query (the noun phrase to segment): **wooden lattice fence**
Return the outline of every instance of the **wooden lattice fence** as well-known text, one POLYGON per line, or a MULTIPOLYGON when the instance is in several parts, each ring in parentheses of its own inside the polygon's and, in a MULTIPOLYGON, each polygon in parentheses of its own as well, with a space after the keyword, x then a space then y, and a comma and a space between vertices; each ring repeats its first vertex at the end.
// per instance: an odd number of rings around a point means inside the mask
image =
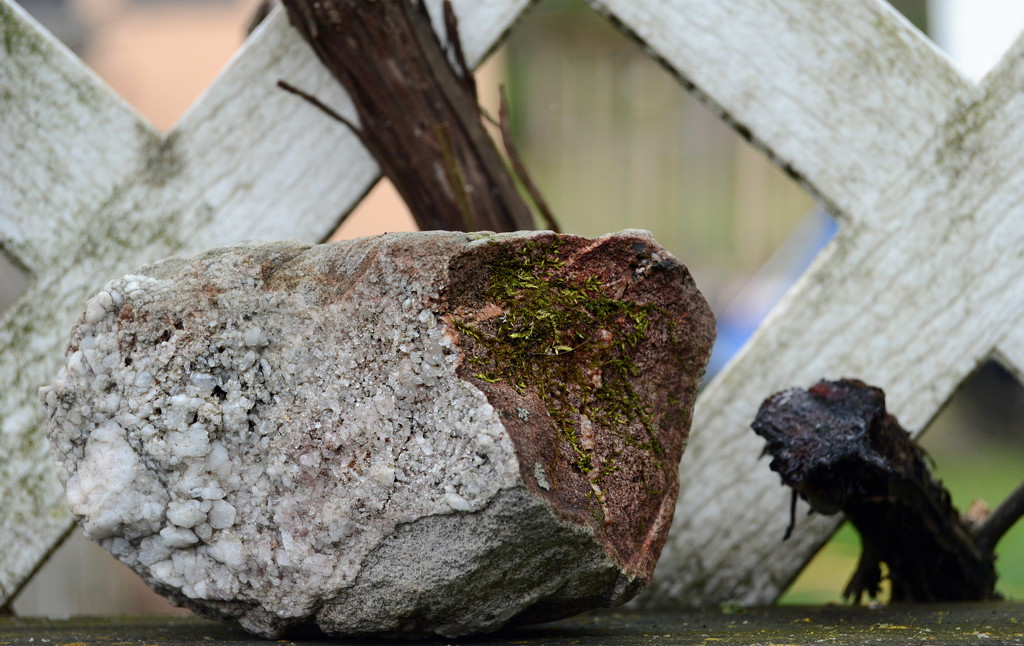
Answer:
MULTIPOLYGON (((1024 376, 1024 300, 1019 277, 1024 270, 1024 40, 1019 39, 993 71, 977 84, 960 74, 936 48, 882 0, 590 0, 739 132, 815 195, 841 222, 841 231, 730 366, 711 383, 697 403, 692 440, 682 465, 683 487, 672 532, 647 603, 695 605, 726 600, 772 602, 829 534, 833 521, 806 518, 786 545, 778 540, 788 520, 788 495, 758 456, 763 444, 747 428, 762 398, 777 390, 827 377, 856 376, 887 389, 890 406, 907 427, 920 432, 979 362, 993 357, 1018 377, 1024 376)), ((106 280, 154 259, 245 239, 323 240, 377 179, 377 167, 353 136, 274 87, 283 77, 346 111, 349 102, 278 11, 260 28, 172 133, 160 135, 10 0, 0 2, 0 246, 31 278, 30 290, 0 319, 0 606, 16 592, 71 526, 61 490, 51 469, 35 390, 57 373, 68 331, 87 293, 106 280)), ((468 58, 479 62, 531 4, 526 0, 457 0, 468 58)))

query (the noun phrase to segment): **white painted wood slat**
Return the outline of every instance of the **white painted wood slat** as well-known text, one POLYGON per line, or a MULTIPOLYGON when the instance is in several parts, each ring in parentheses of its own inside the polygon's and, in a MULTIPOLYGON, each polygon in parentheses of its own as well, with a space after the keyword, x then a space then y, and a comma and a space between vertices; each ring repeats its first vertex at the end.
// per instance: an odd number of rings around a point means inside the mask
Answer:
POLYGON ((889 176, 905 168, 970 85, 928 38, 924 37, 887 3, 877 0, 675 0, 668 2, 621 0, 588 0, 592 6, 609 15, 630 32, 713 109, 799 180, 839 218, 865 219, 875 216, 874 202, 889 176))
POLYGON ((95 208, 109 195, 118 178, 113 169, 126 167, 135 156, 146 132, 134 111, 87 69, 16 4, 0 3, 0 174, 0 237, 5 249, 31 271, 43 271, 66 250, 59 245, 57 232, 72 222, 77 211, 95 208))
MULTIPOLYGON (((379 176, 376 165, 351 134, 275 84, 282 77, 344 110, 347 99, 278 10, 259 28, 218 79, 169 135, 158 134, 101 85, 86 68, 7 0, 0 0, 3 56, 0 60, 0 122, 5 136, 0 139, 0 205, 0 242, 31 269, 34 279, 28 293, 0 321, 0 487, 0 543, 10 548, 0 551, 0 606, 12 595, 69 525, 62 494, 53 474, 34 391, 57 373, 70 327, 88 293, 107 280, 159 258, 246 239, 323 240, 379 176), (75 92, 91 98, 73 100, 75 92)), ((474 2, 463 0, 455 3, 464 27, 467 58, 478 63, 528 5, 527 0, 474 2)))
POLYGON ((1006 336, 1001 340, 996 349, 994 358, 1019 381, 1024 382, 1024 319, 1018 319, 1017 324, 1011 325, 1006 336))
MULTIPOLYGON (((788 496, 759 455, 762 444, 747 427, 761 400, 778 389, 849 375, 883 386, 904 425, 919 431, 978 362, 993 353, 1021 375, 1024 341, 1017 324, 1024 316, 1021 288, 1024 202, 1024 47, 1021 40, 981 85, 968 81, 883 1, 873 0, 592 0, 591 5, 612 16, 729 121, 836 210, 844 228, 742 352, 699 398, 675 523, 646 603, 698 605, 730 599, 764 604, 774 599, 828 533, 830 521, 803 521, 789 545, 779 542, 787 520, 788 496)), ((295 98, 273 88, 282 77, 345 110, 346 99, 277 12, 169 136, 156 134, 59 47, 45 37, 7 0, 0 0, 4 54, 0 67, 0 243, 29 267, 34 279, 29 292, 0 322, 0 542, 11 547, 0 552, 0 604, 9 597, 69 523, 51 473, 33 390, 55 374, 68 328, 88 290, 142 262, 246 238, 322 239, 376 178, 376 167, 350 134, 295 98), (77 92, 92 99, 47 103, 47 96, 72 97, 77 92)), ((470 59, 482 57, 529 4, 528 0, 456 1, 470 59)))
MULTIPOLYGON (((742 353, 702 395, 695 411, 693 438, 681 465, 684 482, 670 539, 645 602, 656 605, 694 605, 731 599, 757 604, 773 602, 827 535, 834 521, 815 519, 801 523, 789 543, 780 542, 788 520, 789 494, 759 456, 763 443, 748 427, 764 397, 787 387, 810 385, 821 378, 857 377, 886 389, 890 409, 911 432, 920 432, 978 364, 1017 337, 1024 310, 1024 129, 1024 40, 1019 40, 996 71, 960 99, 903 169, 888 174, 871 199, 878 217, 848 223, 762 327, 742 353)), ((960 93, 959 82, 949 90, 960 93)))

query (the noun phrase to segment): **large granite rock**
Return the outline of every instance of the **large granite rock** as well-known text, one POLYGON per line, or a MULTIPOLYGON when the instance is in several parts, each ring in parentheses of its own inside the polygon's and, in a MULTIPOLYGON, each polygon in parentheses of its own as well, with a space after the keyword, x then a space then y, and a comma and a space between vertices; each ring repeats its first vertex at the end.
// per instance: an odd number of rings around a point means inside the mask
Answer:
POLYGON ((541 233, 487 235, 438 232, 388 235, 316 246, 295 243, 245 244, 154 264, 104 286, 90 298, 69 343, 65 370, 43 393, 53 450, 71 511, 87 533, 174 602, 207 617, 237 621, 250 632, 274 638, 296 624, 314 623, 336 635, 457 635, 494 630, 509 622, 543 621, 626 601, 648 582, 670 524, 694 396, 713 343, 713 316, 686 269, 642 231, 590 239, 541 233))

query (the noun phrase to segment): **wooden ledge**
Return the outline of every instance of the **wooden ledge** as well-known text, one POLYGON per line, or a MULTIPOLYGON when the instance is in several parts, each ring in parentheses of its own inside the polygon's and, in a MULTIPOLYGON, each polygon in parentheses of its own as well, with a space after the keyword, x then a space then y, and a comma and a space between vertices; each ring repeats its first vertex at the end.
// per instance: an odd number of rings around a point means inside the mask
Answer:
MULTIPOLYGON (((839 606, 785 607, 746 610, 732 613, 716 611, 605 611, 544 625, 515 629, 484 637, 415 642, 421 644, 511 644, 522 645, 621 644, 727 644, 734 645, 779 644, 881 645, 930 644, 1024 644, 1024 602, 990 602, 982 603, 872 608, 839 606)), ((232 644, 262 646, 273 642, 251 637, 239 629, 191 617, 155 616, 133 616, 129 617, 22 618, 0 617, 0 646, 47 643, 64 646, 139 645, 151 646, 232 644)), ((333 642, 313 640, 275 642, 313 645, 333 642)), ((398 643, 348 641, 344 643, 398 643)))

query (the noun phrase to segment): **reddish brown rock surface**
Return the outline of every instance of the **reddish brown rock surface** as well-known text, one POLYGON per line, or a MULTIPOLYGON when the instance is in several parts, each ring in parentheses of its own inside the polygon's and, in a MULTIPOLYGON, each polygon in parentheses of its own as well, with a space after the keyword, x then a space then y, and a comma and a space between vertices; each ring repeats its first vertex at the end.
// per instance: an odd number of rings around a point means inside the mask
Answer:
POLYGON ((591 526, 625 570, 646 582, 664 543, 678 488, 677 469, 689 429, 694 399, 714 337, 713 315, 686 269, 642 232, 590 240, 571 236, 541 236, 509 245, 494 245, 455 259, 451 266, 453 289, 447 295, 463 350, 470 359, 460 365, 460 374, 474 383, 497 409, 515 446, 524 482, 568 521, 591 526))

